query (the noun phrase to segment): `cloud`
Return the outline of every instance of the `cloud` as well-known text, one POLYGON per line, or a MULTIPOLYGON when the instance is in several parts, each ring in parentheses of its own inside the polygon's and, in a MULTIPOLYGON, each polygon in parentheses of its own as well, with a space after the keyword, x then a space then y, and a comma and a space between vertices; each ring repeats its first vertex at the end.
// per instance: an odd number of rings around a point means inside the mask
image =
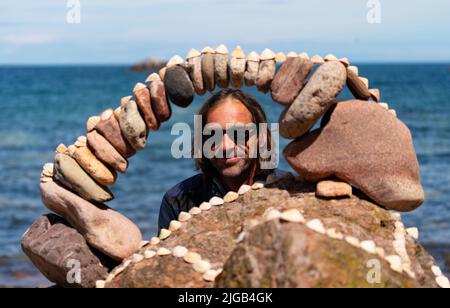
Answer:
POLYGON ((1 42, 5 44, 17 46, 32 45, 40 45, 47 44, 52 42, 56 39, 55 38, 49 35, 43 34, 26 34, 22 35, 7 35, 1 38, 0 39, 1 42))

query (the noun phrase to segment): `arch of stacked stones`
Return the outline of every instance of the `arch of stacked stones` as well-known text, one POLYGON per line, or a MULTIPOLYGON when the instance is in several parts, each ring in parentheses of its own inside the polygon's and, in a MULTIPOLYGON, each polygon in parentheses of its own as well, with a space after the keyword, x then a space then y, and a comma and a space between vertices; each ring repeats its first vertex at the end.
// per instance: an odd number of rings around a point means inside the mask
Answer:
MULTIPOLYGON (((305 169, 297 163, 308 158, 300 156, 309 145, 310 131, 314 124, 328 112, 326 124, 332 122, 333 114, 338 112, 338 106, 353 109, 356 114, 363 104, 371 105, 372 111, 394 123, 398 122, 395 111, 380 101, 380 91, 369 87, 369 79, 359 76, 358 67, 350 65, 347 58, 339 58, 330 54, 324 57, 316 55, 309 57, 307 53, 275 53, 268 49, 259 54, 252 52, 246 56, 240 46, 233 50, 230 57, 226 47, 222 45, 215 49, 207 47, 200 52, 192 48, 185 59, 179 56, 172 57, 158 73, 152 73, 144 82, 136 84, 131 95, 122 98, 117 109, 108 109, 88 119, 86 125, 86 136, 81 136, 70 146, 61 144, 57 147, 54 162, 44 165, 40 181, 40 189, 43 202, 48 209, 60 216, 82 235, 89 245, 112 259, 124 262, 104 279, 97 281, 97 286, 102 287, 132 263, 159 256, 173 255, 192 265, 194 271, 200 273, 205 281, 214 281, 221 269, 181 245, 169 250, 161 244, 193 217, 216 206, 235 201, 242 195, 264 187, 265 183, 256 182, 253 186, 243 185, 239 191, 227 193, 224 198, 214 197, 187 212, 182 212, 177 220, 172 221, 167 229, 162 229, 158 236, 144 242, 137 226, 121 214, 107 207, 104 203, 114 198, 108 187, 116 182, 118 174, 126 172, 130 158, 145 147, 148 135, 157 131, 161 124, 171 117, 172 109, 171 104, 184 108, 190 105, 196 95, 203 95, 218 88, 254 86, 263 93, 271 92, 272 101, 286 106, 279 119, 281 136, 294 140, 284 151, 285 157, 297 172, 308 180, 317 181, 333 176, 356 187, 381 206, 401 211, 414 209, 424 200, 418 176, 418 166, 414 151, 410 170, 417 179, 412 185, 420 186, 419 196, 413 196, 411 201, 391 196, 385 199, 376 194, 382 187, 383 178, 373 190, 344 173, 333 170, 320 175, 305 169), (336 103, 338 96, 346 84, 356 100, 336 103), (147 246, 152 248, 141 251, 147 246)), ((401 249, 399 255, 387 256, 371 241, 363 241, 327 228, 318 220, 306 221, 298 210, 293 209, 282 213, 275 210, 266 211, 264 220, 279 219, 294 223, 305 223, 310 229, 335 239, 340 239, 387 259, 394 269, 411 273, 401 249)), ((404 230, 400 222, 398 228, 404 230)))

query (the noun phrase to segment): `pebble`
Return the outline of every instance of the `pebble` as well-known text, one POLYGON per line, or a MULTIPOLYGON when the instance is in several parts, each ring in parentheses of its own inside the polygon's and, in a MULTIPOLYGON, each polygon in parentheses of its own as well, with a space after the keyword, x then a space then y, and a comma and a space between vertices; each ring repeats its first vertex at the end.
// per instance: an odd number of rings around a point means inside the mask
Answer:
POLYGON ((327 198, 346 197, 351 197, 352 195, 352 186, 344 182, 338 181, 332 181, 329 180, 325 181, 321 181, 317 183, 316 190, 316 196, 319 197, 327 198))
POLYGON ((256 52, 252 51, 247 57, 247 61, 246 70, 244 74, 245 85, 249 87, 255 85, 256 80, 258 75, 260 58, 258 54, 256 52))
POLYGON ((344 235, 339 231, 334 228, 328 228, 326 232, 327 236, 328 236, 333 239, 339 240, 343 240, 344 239, 344 235))
POLYGON ((173 250, 172 255, 178 258, 184 258, 188 253, 188 249, 186 247, 182 246, 176 246, 173 250))
POLYGON ((104 165, 91 151, 88 147, 84 146, 76 149, 73 156, 77 162, 82 168, 86 172, 98 183, 105 186, 109 186, 114 184, 117 178, 117 173, 104 165))
POLYGON ((194 49, 191 49, 188 54, 187 57, 188 66, 190 70, 190 75, 195 91, 198 95, 204 95, 206 91, 203 80, 201 62, 202 62, 201 57, 201 53, 194 49))
POLYGON ((211 264, 207 261, 203 260, 199 260, 199 261, 193 264, 193 269, 197 272, 201 274, 203 274, 207 272, 207 271, 211 269, 211 264))
POLYGON ((173 232, 176 231, 181 228, 182 224, 181 222, 176 220, 172 220, 170 223, 169 227, 169 231, 173 232))
POLYGON ((151 106, 155 116, 160 124, 170 119, 172 113, 170 104, 167 96, 165 86, 161 80, 157 80, 152 82, 149 86, 151 106))
MULTIPOLYGON (((291 209, 283 212, 282 211, 280 218, 285 221, 297 223, 304 223, 305 221, 305 219, 298 209, 291 209)), ((313 225, 316 225, 320 230, 320 226, 315 222, 311 221, 309 226, 311 229, 317 227, 313 225), (312 225, 313 227, 310 226, 312 225)), ((323 235, 325 232, 325 230, 323 230, 323 235)), ((317 232, 322 233, 321 231, 317 231, 317 232)))
POLYGON ((87 132, 90 132, 94 130, 96 125, 100 122, 100 117, 98 116, 92 116, 87 120, 86 127, 87 132))
POLYGON ((201 258, 200 254, 193 252, 189 252, 184 256, 183 260, 188 263, 190 264, 194 264, 201 260, 201 258))
POLYGON ((224 204, 224 200, 222 198, 216 196, 212 197, 209 201, 209 203, 213 206, 219 206, 224 204))
POLYGON ((209 202, 202 202, 200 206, 199 207, 202 211, 206 211, 210 210, 212 206, 211 205, 209 202))
POLYGON ((147 139, 147 127, 145 122, 140 113, 136 102, 131 100, 123 107, 119 117, 119 122, 122 133, 135 150, 142 150, 145 146, 147 139))
POLYGON ((178 55, 175 55, 167 62, 166 67, 168 68, 179 65, 183 65, 185 61, 184 61, 182 57, 178 55))
POLYGON ((362 241, 360 244, 360 248, 364 250, 369 253, 374 254, 376 253, 376 244, 371 240, 365 240, 367 241, 362 241))
POLYGON ((265 49, 262 53, 260 57, 260 62, 259 66, 257 79, 255 84, 259 91, 266 93, 270 90, 271 83, 274 77, 275 77, 276 69, 275 54, 269 49, 265 49))
POLYGON ((144 258, 144 256, 140 254, 133 254, 132 259, 132 263, 136 264, 137 263, 141 262, 144 258))
POLYGON ((403 271, 402 261, 400 257, 401 256, 396 255, 386 256, 386 260, 390 265, 391 269, 397 272, 402 273, 403 271))
POLYGON ((419 231, 417 227, 410 227, 412 228, 407 228, 406 231, 410 236, 416 240, 419 240, 419 231))
POLYGON ((163 228, 163 229, 160 230, 159 238, 160 240, 164 240, 168 238, 172 233, 172 231, 163 228))
POLYGON ((279 219, 281 216, 281 212, 275 209, 271 208, 270 208, 264 213, 263 217, 265 222, 272 220, 279 219))
POLYGON ((237 195, 243 195, 250 191, 251 190, 251 186, 245 184, 243 185, 239 188, 239 189, 237 193, 239 194, 237 195))
POLYGON ((346 236, 345 239, 346 242, 351 245, 355 247, 360 247, 360 241, 356 238, 352 236, 346 236))
POLYGON ((164 247, 160 247, 157 251, 156 254, 159 256, 165 256, 170 255, 173 253, 170 250, 164 247))
POLYGON ((231 191, 227 192, 229 193, 226 193, 223 199, 225 203, 229 203, 235 201, 239 198, 239 194, 235 192, 231 191))
POLYGON ((219 271, 210 269, 203 275, 203 278, 205 281, 214 282, 217 276, 219 275, 219 271))
POLYGON ((280 63, 278 64, 284 63, 287 59, 286 55, 282 52, 278 52, 275 57, 275 59, 276 63, 280 63))
POLYGON ((95 130, 88 133, 87 136, 89 148, 98 159, 107 164, 117 171, 123 173, 127 170, 128 166, 128 162, 107 140, 95 130))
POLYGON ((96 288, 101 289, 105 288, 106 282, 105 280, 97 280, 96 283, 96 288))
POLYGON ((148 249, 148 250, 145 251, 144 254, 145 259, 149 259, 154 257, 156 255, 156 251, 148 249))
POLYGON ((215 79, 214 56, 215 52, 212 48, 208 47, 205 47, 202 51, 202 62, 201 60, 202 75, 205 89, 209 91, 213 91, 215 87, 215 79))
POLYGON ((185 222, 191 219, 192 217, 192 215, 186 212, 182 212, 184 211, 180 212, 178 219, 178 221, 183 222, 185 222))
POLYGON ((440 276, 442 275, 442 271, 441 270, 438 266, 434 265, 431 268, 432 271, 435 276, 440 276))
POLYGON ((371 97, 371 93, 369 92, 368 85, 366 85, 365 81, 361 79, 358 75, 354 73, 354 71, 349 68, 347 68, 347 80, 346 82, 349 89, 355 98, 363 100, 367 100, 371 97))
POLYGON ((167 68, 164 80, 165 89, 170 100, 171 101, 178 106, 184 108, 188 107, 193 101, 195 92, 194 87, 192 83, 188 74, 184 68, 180 66, 175 66, 167 68))
POLYGON ((150 244, 153 245, 158 245, 160 243, 160 239, 157 237, 152 237, 150 241, 150 244))
POLYGON ((436 277, 436 282, 441 288, 445 288, 446 289, 450 288, 450 283, 448 278, 444 276, 440 276, 436 277))
POLYGON ((189 210, 189 214, 194 215, 192 216, 197 215, 201 214, 202 210, 198 207, 194 207, 189 210))
POLYGON ((313 219, 306 223, 306 226, 310 229, 321 234, 325 234, 326 232, 326 231, 322 223, 319 219, 313 219))
POLYGON ((244 76, 246 68, 246 62, 245 55, 243 51, 240 46, 237 46, 235 50, 232 51, 229 69, 230 77, 230 82, 233 87, 238 89, 241 88, 244 82, 244 76))
POLYGON ((228 86, 228 50, 225 45, 222 44, 216 48, 214 56, 214 62, 215 74, 214 76, 216 85, 220 87, 221 88, 227 88, 228 86))
MULTIPOLYGON (((157 119, 152 109, 150 93, 149 88, 145 84, 141 83, 137 83, 134 88, 133 91, 134 96, 134 100, 137 106, 136 110, 139 110, 142 115, 142 119, 147 127, 148 130, 152 130, 156 131, 160 128, 160 123, 157 119)), ((128 101, 122 108, 126 108, 132 100, 128 101)), ((134 117, 136 117, 134 107, 131 111, 134 117)))
POLYGON ((313 55, 315 56, 312 56, 310 60, 315 64, 323 64, 325 62, 323 58, 322 57, 318 55, 313 55))
POLYGON ((264 188, 264 182, 256 182, 251 186, 252 190, 258 190, 264 188))

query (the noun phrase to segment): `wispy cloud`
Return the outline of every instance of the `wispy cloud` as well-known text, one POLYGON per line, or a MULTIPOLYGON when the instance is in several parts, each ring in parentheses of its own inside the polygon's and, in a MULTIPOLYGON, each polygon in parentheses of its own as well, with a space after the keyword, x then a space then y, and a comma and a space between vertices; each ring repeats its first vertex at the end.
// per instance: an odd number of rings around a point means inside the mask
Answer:
POLYGON ((16 46, 33 45, 38 45, 47 44, 52 42, 56 40, 52 36, 45 34, 25 34, 23 35, 7 35, 1 38, 0 39, 1 42, 5 44, 16 46))

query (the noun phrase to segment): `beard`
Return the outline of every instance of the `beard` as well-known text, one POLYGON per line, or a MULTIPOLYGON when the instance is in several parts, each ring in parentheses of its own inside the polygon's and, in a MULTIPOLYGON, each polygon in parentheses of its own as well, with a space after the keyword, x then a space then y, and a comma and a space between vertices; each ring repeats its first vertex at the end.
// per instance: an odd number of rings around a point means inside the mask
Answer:
POLYGON ((253 165, 254 159, 246 158, 235 158, 231 159, 221 158, 215 158, 211 160, 211 163, 215 169, 216 169, 220 176, 228 178, 238 178, 248 174, 251 168, 249 168, 253 165))

